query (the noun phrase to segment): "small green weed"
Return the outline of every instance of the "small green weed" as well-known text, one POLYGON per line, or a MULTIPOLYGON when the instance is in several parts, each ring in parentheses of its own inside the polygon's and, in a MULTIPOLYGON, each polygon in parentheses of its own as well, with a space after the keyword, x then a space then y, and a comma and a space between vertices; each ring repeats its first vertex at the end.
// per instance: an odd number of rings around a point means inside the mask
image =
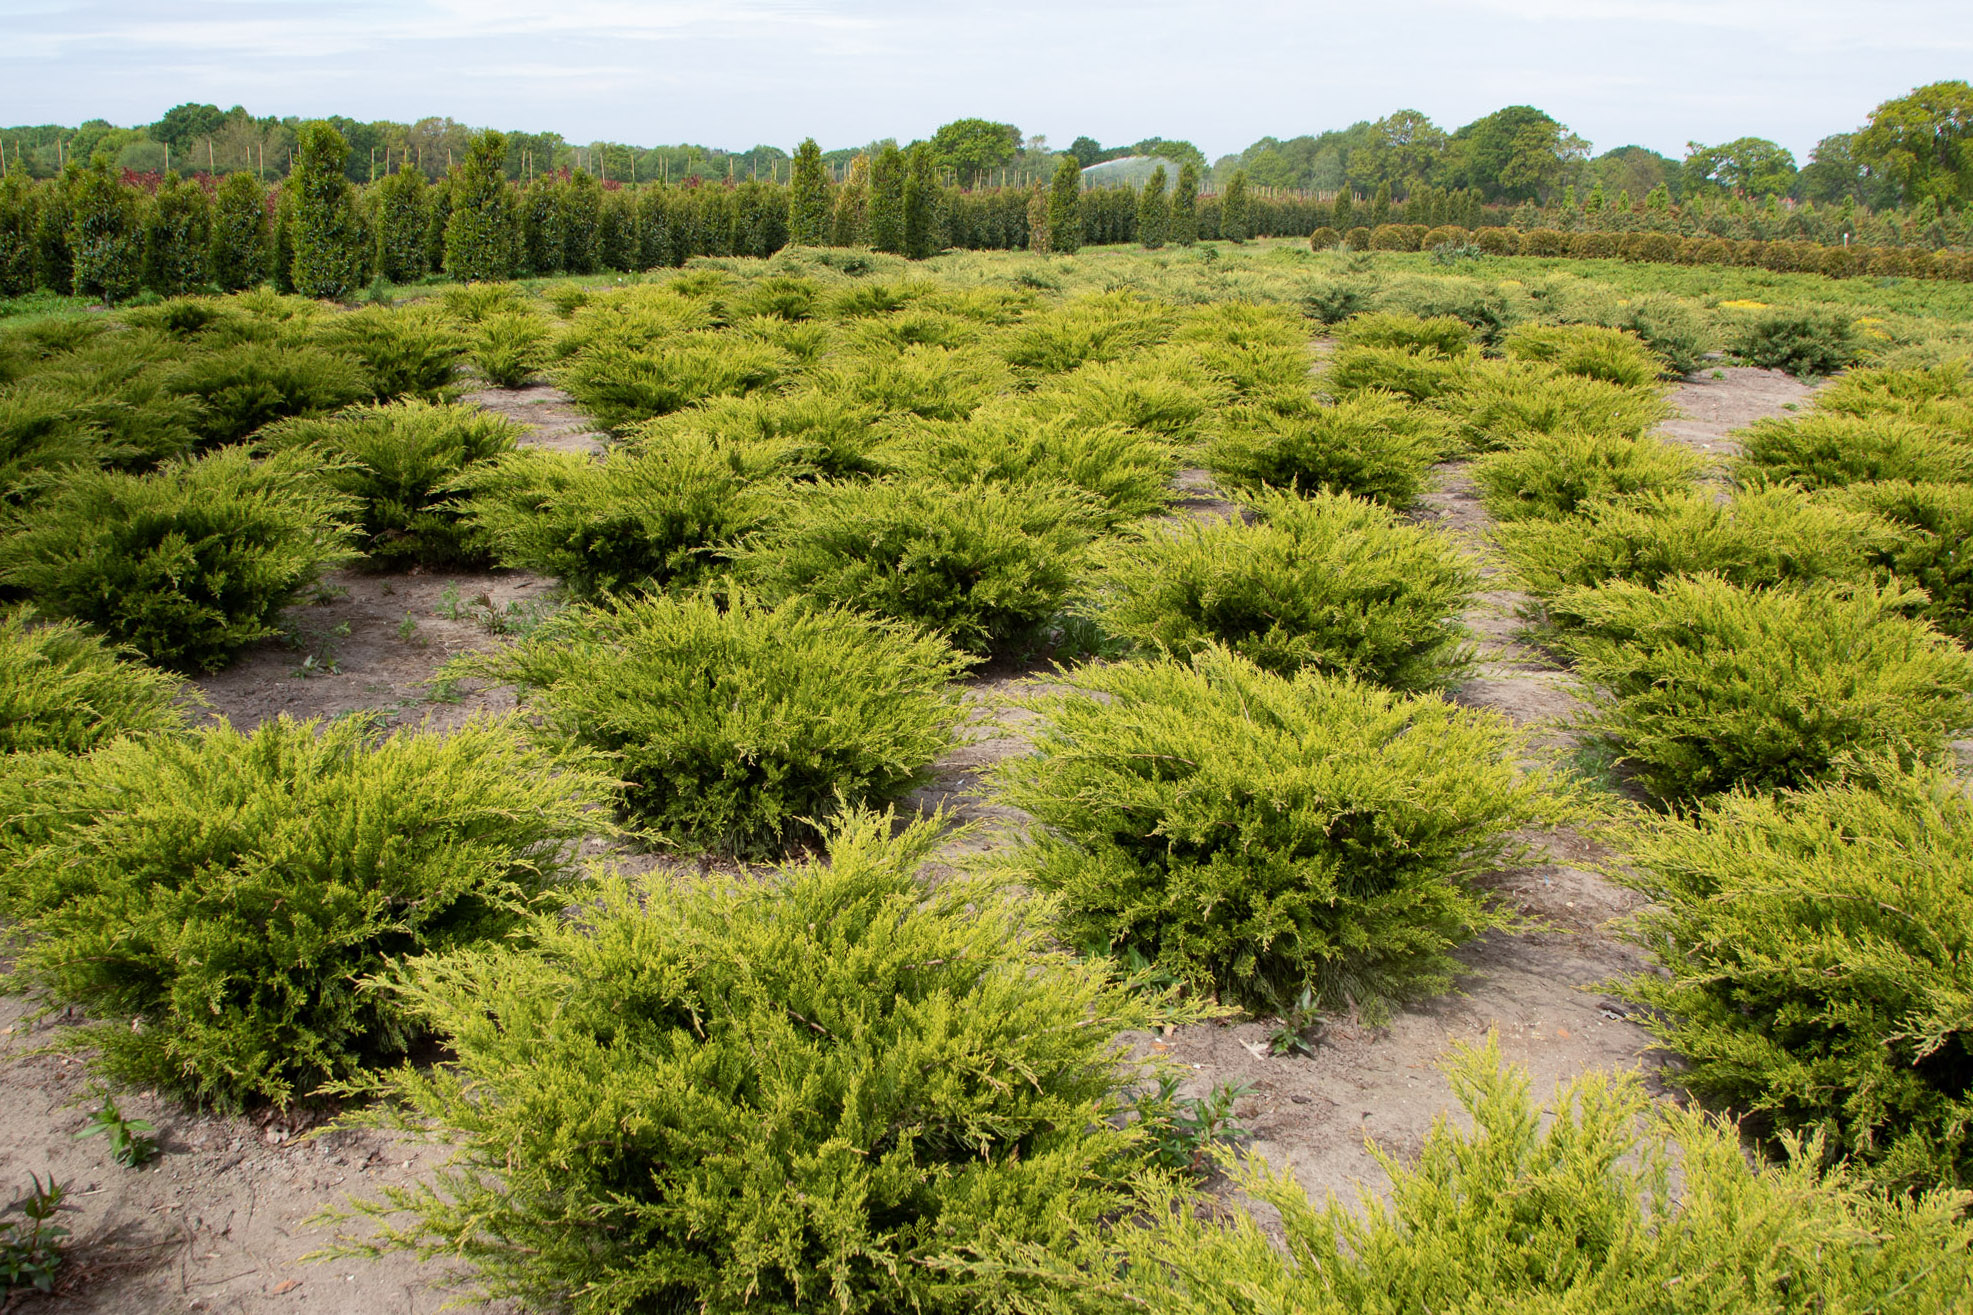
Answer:
POLYGON ((1150 1138, 1151 1159, 1158 1167, 1185 1173, 1202 1180, 1212 1175, 1217 1147, 1234 1144, 1248 1133, 1233 1115, 1237 1101, 1255 1091, 1250 1085, 1217 1084, 1204 1097, 1181 1097, 1176 1093, 1183 1079, 1177 1074, 1160 1074, 1155 1091, 1141 1094, 1134 1104, 1142 1128, 1150 1138))
POLYGON ((66 1190, 51 1176, 45 1184, 37 1175, 31 1175, 32 1189, 9 1208, 20 1212, 22 1220, 0 1220, 0 1285, 7 1291, 30 1286, 41 1292, 51 1292, 62 1260, 59 1240, 68 1235, 68 1229, 50 1222, 61 1208, 66 1190))
POLYGON ((100 1136, 106 1137, 115 1163, 125 1167, 140 1168, 159 1155, 160 1148, 155 1138, 147 1135, 155 1131, 154 1125, 143 1119, 130 1118, 122 1113, 112 1094, 103 1092, 101 1104, 84 1127, 74 1135, 77 1141, 100 1136))

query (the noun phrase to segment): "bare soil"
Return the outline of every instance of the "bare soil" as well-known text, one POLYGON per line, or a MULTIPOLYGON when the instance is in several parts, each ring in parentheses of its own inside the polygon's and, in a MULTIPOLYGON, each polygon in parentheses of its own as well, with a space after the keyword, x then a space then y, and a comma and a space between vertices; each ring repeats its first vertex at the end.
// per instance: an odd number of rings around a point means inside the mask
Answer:
MULTIPOLYGON (((60 1034, 61 1018, 30 1022, 23 1002, 0 999, 0 1181, 25 1189, 29 1173, 52 1174, 68 1188, 69 1259, 56 1296, 16 1298, 16 1303, 62 1313, 311 1311, 331 1315, 435 1312, 453 1293, 444 1269, 399 1254, 381 1261, 301 1262, 331 1236, 308 1218, 348 1197, 416 1180, 441 1154, 368 1132, 308 1130, 276 1121, 194 1113, 142 1092, 124 1097, 125 1112, 157 1124, 165 1154, 141 1171, 115 1166, 101 1138, 76 1142, 89 1085, 79 1062, 35 1051, 60 1034)), ((1601 855, 1587 839, 1568 831, 1547 837, 1548 861, 1493 877, 1493 889, 1532 923, 1526 931, 1487 936, 1460 954, 1468 972, 1455 994, 1404 1010, 1382 1028, 1331 1019, 1314 1059, 1269 1057, 1262 1022, 1183 1028, 1150 1046, 1191 1070, 1188 1095, 1223 1084, 1252 1086, 1236 1112, 1252 1133, 1251 1148, 1319 1193, 1382 1181, 1365 1137, 1403 1156, 1455 1102, 1437 1064, 1455 1043, 1497 1033, 1505 1055, 1530 1067, 1538 1087, 1589 1068, 1647 1066, 1650 1040, 1598 987, 1641 963, 1609 926, 1634 907, 1634 897, 1592 870, 1601 855)), ((454 726, 472 713, 512 707, 507 690, 433 691, 431 681, 448 656, 503 642, 500 633, 549 595, 551 582, 521 573, 346 573, 333 577, 328 599, 293 610, 290 643, 268 643, 199 685, 214 714, 245 728, 273 716, 324 717, 363 712, 392 725, 454 726)), ((1022 678, 997 672, 970 682, 974 738, 935 766, 932 782, 911 802, 975 826, 947 855, 954 860, 1004 844, 1026 818, 980 797, 981 775, 998 760, 1027 751, 1032 714, 1013 706, 1022 678)), ((1503 713, 1555 746, 1574 703, 1565 672, 1515 638, 1515 594, 1499 589, 1481 595, 1470 615, 1479 661, 1454 698, 1503 713)), ((1725 380, 1687 383, 1667 433, 1723 453, 1725 431, 1808 396, 1798 383, 1766 372, 1728 369, 1725 380)), ((539 387, 474 393, 471 400, 528 422, 531 442, 568 451, 599 452, 604 440, 556 389, 539 387)), ((1485 553, 1486 518, 1457 466, 1447 467, 1424 512, 1485 553)), ((1181 512, 1207 516, 1236 510, 1198 471, 1180 482, 1181 512)))

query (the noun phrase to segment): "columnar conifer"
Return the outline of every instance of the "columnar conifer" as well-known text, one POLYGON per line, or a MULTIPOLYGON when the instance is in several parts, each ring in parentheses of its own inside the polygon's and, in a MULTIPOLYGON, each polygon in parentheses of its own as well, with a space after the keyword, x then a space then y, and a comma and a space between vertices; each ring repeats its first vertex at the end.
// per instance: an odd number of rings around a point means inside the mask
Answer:
POLYGON ((284 293, 295 292, 293 279, 295 190, 291 179, 282 183, 277 193, 270 244, 270 267, 277 291, 284 293))
POLYGON ((1353 225, 1353 198, 1350 186, 1346 182, 1338 193, 1333 204, 1330 225, 1340 233, 1347 233, 1353 225))
POLYGON ((1388 181, 1379 184, 1371 202, 1370 227, 1375 228, 1389 223, 1392 197, 1392 190, 1388 181))
POLYGON ((217 189, 213 209, 209 263, 209 278, 224 291, 233 292, 258 287, 266 275, 268 264, 269 225, 265 193, 252 172, 240 171, 228 175, 217 189))
POLYGON ((868 224, 869 244, 878 251, 903 254, 905 237, 904 210, 905 160, 895 143, 887 143, 872 163, 870 171, 870 200, 868 224))
POLYGON ((837 246, 858 246, 867 243, 870 162, 867 154, 858 154, 852 160, 845 180, 837 195, 832 217, 831 244, 837 246))
POLYGON ((1052 250, 1049 220, 1048 192, 1040 183, 1036 182, 1031 187, 1027 203, 1028 239, 1028 250, 1038 253, 1046 253, 1052 250))
POLYGON ((789 240, 796 245, 819 246, 829 243, 831 222, 829 185, 819 147, 812 137, 802 143, 795 153, 789 199, 789 240))
POLYGON ((364 284, 368 268, 369 245, 357 204, 355 190, 344 174, 349 148, 341 133, 328 123, 313 122, 300 130, 294 169, 283 191, 293 196, 293 259, 291 275, 294 290, 304 296, 341 299, 348 297, 364 284))
POLYGON ((414 281, 426 274, 426 239, 430 218, 429 190, 422 172, 407 162, 376 186, 377 272, 386 279, 400 284, 414 281))
POLYGON ((207 281, 211 238, 211 208, 204 189, 196 182, 184 181, 174 172, 168 174, 148 212, 144 236, 143 285, 165 296, 181 295, 202 287, 207 281))
POLYGON ((1199 183, 1197 166, 1189 162, 1181 163, 1171 202, 1169 228, 1169 238, 1175 245, 1190 246, 1196 242, 1198 233, 1197 202, 1199 183))
POLYGON ((72 285, 75 295, 97 297, 113 304, 137 293, 142 279, 143 217, 138 195, 113 174, 107 157, 98 154, 71 185, 68 243, 73 256, 72 285))
POLYGON ((452 211, 452 179, 449 175, 436 181, 428 191, 427 221, 424 243, 424 261, 428 271, 443 270, 445 260, 445 238, 452 211))
POLYGON ((1236 243, 1244 242, 1251 234, 1250 200, 1245 170, 1236 170, 1226 188, 1221 204, 1220 234, 1223 238, 1236 243))
POLYGON ((538 277, 562 273, 564 262, 560 200, 561 184, 552 176, 537 177, 527 188, 522 198, 521 235, 521 262, 528 273, 538 277))
POLYGON ((1051 250, 1071 254, 1079 250, 1082 240, 1082 171, 1076 157, 1065 153, 1060 156, 1049 190, 1048 212, 1051 250))
POLYGON ((30 178, 23 171, 13 170, 0 179, 0 296, 18 296, 31 291, 34 285, 35 248, 34 235, 38 207, 35 189, 30 178))
POLYGON ((449 186, 451 209, 445 231, 444 269, 448 277, 464 281, 498 280, 511 277, 514 267, 513 228, 505 167, 507 142, 501 133, 489 129, 475 136, 464 163, 454 168, 449 186))
POLYGON ((585 170, 577 169, 562 187, 559 199, 563 246, 563 261, 565 272, 582 275, 593 273, 597 267, 602 191, 599 181, 585 170))
POLYGON ((1137 225, 1139 241, 1148 249, 1159 249, 1166 241, 1170 218, 1167 194, 1167 175, 1164 165, 1158 165, 1142 190, 1137 209, 1137 225))
POLYGON ((904 250, 908 258, 922 260, 935 254, 940 246, 938 228, 938 187, 931 150, 928 144, 920 143, 913 146, 907 157, 907 173, 904 192, 904 250))

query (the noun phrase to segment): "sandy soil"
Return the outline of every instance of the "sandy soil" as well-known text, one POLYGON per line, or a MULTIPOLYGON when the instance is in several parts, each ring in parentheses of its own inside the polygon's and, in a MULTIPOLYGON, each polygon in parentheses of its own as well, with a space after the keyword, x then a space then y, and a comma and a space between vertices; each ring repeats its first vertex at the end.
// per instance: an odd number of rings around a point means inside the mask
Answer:
MULTIPOLYGON (((69 1188, 70 1259, 57 1296, 24 1301, 60 1313, 309 1311, 353 1315, 434 1311, 450 1297, 443 1269, 400 1256, 377 1262, 300 1263, 328 1237, 307 1218, 355 1193, 414 1179, 436 1155, 368 1133, 337 1132, 309 1139, 278 1123, 194 1114, 139 1092, 124 1100, 126 1112, 156 1122, 166 1154, 142 1171, 115 1167, 101 1140, 75 1141, 88 1084, 80 1064, 30 1052, 54 1036, 60 1020, 28 1024, 21 1001, 0 1002, 0 1180, 25 1187, 28 1173, 52 1173, 69 1188)), ((1381 1030, 1333 1019, 1314 1059, 1268 1057, 1263 1023, 1183 1028, 1154 1045, 1192 1070, 1188 1095, 1222 1084, 1252 1085, 1236 1112, 1253 1134, 1251 1148, 1319 1192, 1380 1180, 1365 1135, 1401 1154, 1413 1149, 1453 1100, 1435 1065, 1453 1043, 1498 1031, 1505 1054, 1531 1067, 1539 1085, 1593 1066, 1639 1065, 1649 1040, 1597 987, 1638 962, 1606 927, 1632 907, 1631 897, 1591 871, 1598 854, 1580 835, 1551 835, 1548 862, 1496 875, 1494 889, 1540 927, 1481 940, 1460 955, 1468 970, 1458 993, 1402 1012, 1381 1030)), ((338 574, 325 602, 294 610, 291 642, 265 644, 231 668, 199 683, 212 711, 245 727, 275 715, 326 716, 362 711, 395 725, 452 726, 475 711, 511 707, 506 691, 473 691, 434 700, 430 680, 449 655, 503 642, 496 631, 525 620, 550 583, 521 573, 453 574, 338 574)), ((1010 706, 1022 674, 996 672, 972 680, 973 739, 942 762, 912 804, 978 825, 949 855, 955 859, 1002 845, 1023 816, 977 797, 982 774, 993 762, 1027 750, 1031 714, 1010 706)), ((1513 639, 1515 594, 1486 592, 1470 616, 1480 661, 1455 698, 1504 713, 1552 744, 1573 704, 1564 672, 1513 639)), ((1687 415, 1667 430, 1689 442, 1721 444, 1725 430, 1807 396, 1800 386, 1760 371, 1728 370, 1726 380, 1689 383, 1676 399, 1687 415)), ((599 451, 602 440, 556 389, 542 388, 475 393, 472 400, 530 422, 532 441, 571 451, 599 451)), ((1482 549, 1486 520, 1457 466, 1445 468, 1424 512, 1482 549)), ((1233 510, 1200 472, 1185 472, 1179 511, 1197 516, 1233 510)))

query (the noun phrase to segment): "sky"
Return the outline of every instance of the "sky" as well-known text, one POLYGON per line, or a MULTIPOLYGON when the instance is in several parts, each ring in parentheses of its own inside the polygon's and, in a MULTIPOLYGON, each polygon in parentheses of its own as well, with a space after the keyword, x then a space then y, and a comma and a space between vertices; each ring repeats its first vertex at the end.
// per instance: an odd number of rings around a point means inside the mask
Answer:
POLYGON ((967 4, 869 0, 408 0, 0 0, 0 123, 151 122, 183 100, 246 106, 252 113, 404 120, 444 114, 475 126, 561 132, 567 140, 790 147, 811 134, 826 148, 924 136, 951 118, 977 116, 1013 123, 1060 149, 1081 134, 1115 146, 1151 136, 1191 139, 1213 159, 1269 134, 1286 139, 1413 107, 1449 130, 1509 103, 1539 105, 1602 150, 1633 143, 1681 157, 1687 142, 1768 136, 1805 158, 1820 137, 1860 126, 1877 103, 1929 81, 1973 78, 1973 2, 1958 0, 1374 0, 1217 4, 1188 0, 1014 0, 967 4))

